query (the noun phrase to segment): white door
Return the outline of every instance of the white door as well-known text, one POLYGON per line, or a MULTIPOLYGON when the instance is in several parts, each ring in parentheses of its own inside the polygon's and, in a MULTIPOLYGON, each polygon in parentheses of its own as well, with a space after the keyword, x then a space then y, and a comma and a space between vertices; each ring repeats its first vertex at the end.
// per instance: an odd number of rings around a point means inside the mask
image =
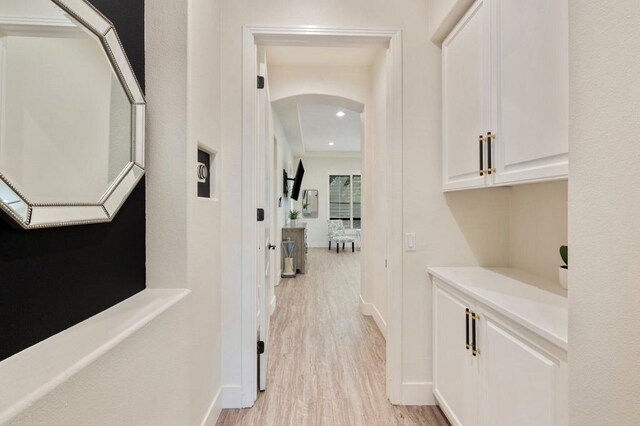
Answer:
POLYGON ((257 90, 257 120, 258 126, 256 160, 257 167, 256 174, 257 202, 258 208, 263 209, 264 217, 262 221, 258 221, 257 273, 258 307, 257 317, 258 323, 258 341, 262 342, 263 352, 258 357, 258 388, 262 391, 266 389, 269 329, 272 281, 273 270, 271 261, 273 250, 271 235, 272 176, 272 154, 273 147, 271 131, 271 117, 268 91, 266 57, 263 49, 258 49, 259 75, 264 78, 264 88, 257 90))
POLYGON ((497 162, 498 172, 495 183, 511 183, 525 180, 567 177, 568 168, 568 0, 492 0, 495 5, 493 9, 493 26, 495 33, 493 37, 495 94, 492 130, 496 135, 497 162))
POLYGON ((484 424, 494 426, 509 426, 513 425, 526 426, 554 425, 563 424, 560 404, 558 398, 558 392, 560 368, 559 363, 525 340, 501 325, 489 316, 482 314, 482 325, 484 342, 481 346, 481 373, 483 389, 478 391, 482 401, 484 424))
POLYGON ((454 425, 473 425, 478 424, 477 408, 476 403, 478 391, 476 384, 478 375, 477 357, 473 356, 470 346, 472 338, 472 317, 466 313, 471 305, 438 285, 434 285, 433 295, 434 299, 434 329, 433 333, 434 357, 434 393, 443 410, 454 425))
POLYGON ((444 163, 443 190, 451 190, 486 186, 490 178, 486 172, 481 174, 480 169, 487 168, 486 155, 486 143, 480 142, 480 135, 485 136, 490 130, 491 95, 490 90, 490 10, 488 0, 477 0, 442 44, 443 76, 443 157, 444 163))

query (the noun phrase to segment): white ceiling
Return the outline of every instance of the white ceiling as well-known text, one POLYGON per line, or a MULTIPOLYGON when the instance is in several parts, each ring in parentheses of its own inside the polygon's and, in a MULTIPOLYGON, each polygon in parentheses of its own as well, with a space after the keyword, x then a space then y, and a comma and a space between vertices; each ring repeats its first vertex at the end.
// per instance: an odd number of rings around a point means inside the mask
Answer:
POLYGON ((316 104, 299 104, 298 109, 302 140, 305 152, 329 151, 334 152, 360 152, 361 136, 361 125, 360 114, 337 106, 316 104), (342 117, 337 116, 338 111, 344 113, 342 117))
POLYGON ((295 156, 314 155, 356 156, 360 154, 361 146, 361 125, 360 112, 336 105, 313 103, 307 103, 304 98, 290 100, 286 102, 278 101, 273 104, 274 109, 282 125, 288 141, 295 156), (336 115, 339 111, 344 112, 343 118, 336 115))
POLYGON ((329 66, 352 67, 367 67, 372 65, 377 55, 384 50, 383 48, 371 47, 364 48, 336 47, 269 46, 265 48, 269 65, 276 66, 329 66))

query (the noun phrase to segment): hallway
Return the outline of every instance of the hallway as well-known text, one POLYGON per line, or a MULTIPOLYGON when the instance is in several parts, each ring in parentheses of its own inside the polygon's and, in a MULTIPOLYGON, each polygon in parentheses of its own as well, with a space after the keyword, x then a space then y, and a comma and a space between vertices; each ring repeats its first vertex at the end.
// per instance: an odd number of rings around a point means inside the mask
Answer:
POLYGON ((373 320, 360 314, 358 310, 360 270, 360 253, 347 250, 339 254, 322 249, 309 249, 309 272, 294 279, 284 279, 276 289, 277 307, 272 319, 267 391, 260 394, 252 409, 224 409, 217 425, 447 425, 445 418, 437 407, 412 407, 392 406, 385 397, 385 341, 373 320))

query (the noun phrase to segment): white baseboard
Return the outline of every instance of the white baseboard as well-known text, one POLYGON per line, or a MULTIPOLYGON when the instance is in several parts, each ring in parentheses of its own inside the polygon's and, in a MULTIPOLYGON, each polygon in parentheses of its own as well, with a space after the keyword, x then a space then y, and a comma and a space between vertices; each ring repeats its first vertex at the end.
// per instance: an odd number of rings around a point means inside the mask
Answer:
POLYGON ((432 382, 406 382, 402 384, 402 405, 416 405, 420 406, 429 405, 438 405, 433 394, 433 386, 432 382))
POLYGON ((323 248, 328 249, 328 246, 329 242, 327 241, 322 242, 320 241, 316 241, 314 242, 308 242, 307 244, 309 248, 323 248))
POLYGON ((372 316, 381 333, 386 341, 387 325, 377 308, 374 304, 365 302, 360 295, 360 312, 364 315, 368 316, 372 316))
POLYGON ((210 405, 208 410, 202 423, 202 426, 215 426, 219 417, 221 413, 222 407, 222 394, 223 388, 220 388, 217 393, 210 405))
POLYGON ((272 298, 270 305, 270 315, 273 315, 275 311, 276 307, 276 298, 275 294, 272 298))
POLYGON ((222 408, 244 408, 242 404, 242 390, 240 386, 226 386, 222 388, 222 395, 221 399, 222 403, 222 408))

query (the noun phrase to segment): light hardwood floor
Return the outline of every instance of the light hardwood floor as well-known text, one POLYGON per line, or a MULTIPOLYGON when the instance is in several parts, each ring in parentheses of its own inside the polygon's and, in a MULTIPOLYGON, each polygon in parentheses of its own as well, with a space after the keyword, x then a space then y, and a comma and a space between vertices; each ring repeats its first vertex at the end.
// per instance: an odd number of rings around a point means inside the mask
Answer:
POLYGON ((409 425, 449 425, 438 407, 410 407, 392 406, 385 397, 385 341, 373 320, 360 314, 358 309, 359 301, 360 275, 359 252, 353 253, 349 250, 337 254, 324 249, 310 249, 307 273, 292 279, 284 279, 276 289, 277 308, 271 320, 271 338, 269 350, 267 391, 261 393, 252 409, 223 409, 218 425, 409 425))

